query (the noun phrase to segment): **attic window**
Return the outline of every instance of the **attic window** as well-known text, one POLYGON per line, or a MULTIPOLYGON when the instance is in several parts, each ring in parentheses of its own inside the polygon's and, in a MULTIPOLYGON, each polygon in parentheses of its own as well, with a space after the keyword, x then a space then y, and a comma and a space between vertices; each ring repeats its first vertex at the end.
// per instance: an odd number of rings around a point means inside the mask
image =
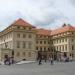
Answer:
POLYGON ((22 28, 27 29, 25 27, 22 28))
POLYGON ((29 31, 30 30, 33 28, 29 27, 29 31))
POLYGON ((73 31, 72 34, 74 34, 73 31))
POLYGON ((20 29, 20 26, 17 26, 18 29, 20 29))

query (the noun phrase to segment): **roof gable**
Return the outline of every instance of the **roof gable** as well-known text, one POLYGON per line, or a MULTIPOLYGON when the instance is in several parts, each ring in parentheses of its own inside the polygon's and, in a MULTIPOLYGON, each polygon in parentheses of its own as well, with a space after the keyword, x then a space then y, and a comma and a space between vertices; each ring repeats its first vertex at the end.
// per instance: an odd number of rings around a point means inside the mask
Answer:
POLYGON ((20 18, 19 19, 15 21, 10 25, 21 26, 30 26, 35 27, 33 26, 27 22, 20 18))

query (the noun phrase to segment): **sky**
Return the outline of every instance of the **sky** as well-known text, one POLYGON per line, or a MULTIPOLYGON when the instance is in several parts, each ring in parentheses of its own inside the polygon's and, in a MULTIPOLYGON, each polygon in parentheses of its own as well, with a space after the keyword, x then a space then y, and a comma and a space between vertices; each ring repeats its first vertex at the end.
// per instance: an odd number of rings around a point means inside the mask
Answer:
POLYGON ((74 27, 75 25, 75 0, 0 0, 0 31, 2 30, 13 23, 13 22, 19 18, 22 18, 23 19, 29 23, 39 28, 54 29, 62 26, 64 23, 73 25, 74 27))

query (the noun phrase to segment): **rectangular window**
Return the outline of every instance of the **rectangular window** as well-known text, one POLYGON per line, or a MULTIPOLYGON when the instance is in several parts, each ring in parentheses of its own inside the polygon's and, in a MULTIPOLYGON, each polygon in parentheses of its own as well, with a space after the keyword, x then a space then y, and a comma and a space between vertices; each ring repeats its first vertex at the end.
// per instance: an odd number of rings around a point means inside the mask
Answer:
POLYGON ((27 55, 25 54, 27 53, 23 52, 23 56, 27 55))
POLYGON ((64 42, 64 39, 62 39, 62 42, 64 42))
POLYGON ((44 41, 44 44, 46 44, 46 41, 44 41))
POLYGON ((31 57, 31 52, 30 53, 29 51, 28 56, 31 57))
POLYGON ((26 34, 23 34, 23 38, 26 38, 26 34))
POLYGON ((28 44, 28 48, 31 49, 32 45, 32 43, 30 41, 28 44))
POLYGON ((20 55, 20 52, 17 52, 17 57, 21 56, 20 55))
POLYGON ((20 41, 17 41, 17 48, 20 48, 20 41))
POLYGON ((36 47, 36 50, 38 50, 38 47, 36 47))
POLYGON ((48 41, 48 44, 50 44, 50 41, 48 41))
POLYGON ((23 41, 23 48, 26 48, 26 43, 27 42, 23 41))
POLYGON ((61 46, 59 46, 60 52, 61 50, 61 46))
POLYGON ((60 38, 60 42, 61 44, 61 40, 60 38))
POLYGON ((20 29, 20 26, 17 26, 17 29, 20 29))
POLYGON ((44 47, 44 51, 46 51, 46 47, 44 47))
POLYGON ((64 52, 64 46, 63 44, 62 49, 64 52))
POLYGON ((58 45, 57 47, 57 52, 58 50, 58 45))
POLYGON ((74 50, 74 46, 72 44, 72 50, 74 50))
POLYGON ((40 47, 40 51, 42 51, 42 47, 40 47))
POLYGON ((35 42, 38 44, 38 41, 35 42))
POLYGON ((58 44, 58 39, 57 42, 58 44))
POLYGON ((65 42, 67 42, 67 38, 66 37, 65 42))
POLYGON ((32 37, 30 33, 28 37, 31 38, 32 37))
POLYGON ((40 41, 40 44, 42 44, 42 41, 40 41))
POLYGON ((29 31, 30 30, 33 28, 29 27, 29 31))
POLYGON ((72 43, 74 40, 75 39, 72 39, 72 43))
POLYGON ((67 45, 65 45, 65 49, 67 52, 67 45))
POLYGON ((17 34, 17 38, 20 38, 20 34, 17 34))

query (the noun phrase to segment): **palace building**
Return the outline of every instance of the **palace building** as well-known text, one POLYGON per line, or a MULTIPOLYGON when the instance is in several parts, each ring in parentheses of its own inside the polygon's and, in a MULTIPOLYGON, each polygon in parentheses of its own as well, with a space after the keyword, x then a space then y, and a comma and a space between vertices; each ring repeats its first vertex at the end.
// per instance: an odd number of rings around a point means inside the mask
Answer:
POLYGON ((38 29, 34 26, 28 23, 22 19, 19 19, 17 20, 5 29, 4 30, 0 32, 0 61, 4 61, 4 60, 6 56, 13 57, 15 61, 28 60, 36 60, 38 58, 39 54, 40 53, 44 59, 45 56, 48 59, 49 56, 55 58, 53 59, 57 59, 61 58, 62 59, 64 57, 73 57, 71 58, 75 59, 75 27, 72 27, 74 26, 64 24, 62 27, 54 30, 38 29))

